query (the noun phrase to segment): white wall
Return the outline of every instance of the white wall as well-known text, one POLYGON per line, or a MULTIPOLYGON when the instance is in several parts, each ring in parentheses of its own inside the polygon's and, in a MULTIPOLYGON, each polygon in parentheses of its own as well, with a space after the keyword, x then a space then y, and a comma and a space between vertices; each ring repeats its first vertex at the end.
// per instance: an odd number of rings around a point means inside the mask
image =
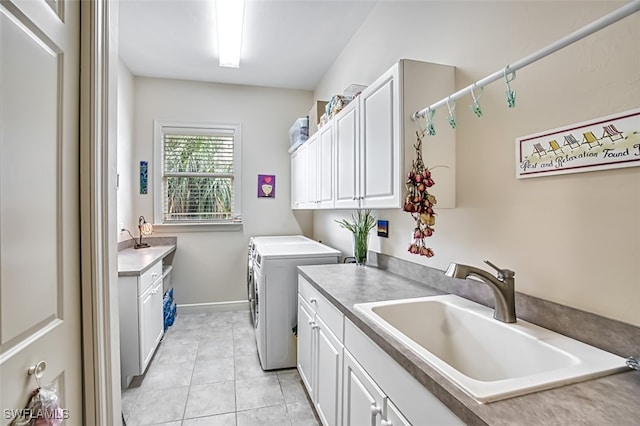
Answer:
MULTIPOLYGON (((158 119, 181 121, 242 123, 242 214, 244 223, 242 231, 230 232, 191 232, 171 233, 178 237, 172 280, 177 304, 207 303, 246 300, 246 259, 249 236, 260 235, 312 234, 312 214, 308 212, 292 212, 290 205, 290 157, 287 151, 289 144, 288 130, 297 117, 306 115, 312 103, 311 92, 243 86, 135 77, 135 138, 132 161, 136 171, 140 160, 148 160, 150 181, 153 174, 153 120, 158 119), (276 199, 257 198, 257 174, 276 174, 276 199)), ((151 184, 147 195, 139 195, 137 177, 133 182, 133 218, 143 215, 147 218, 153 218, 153 192, 151 184)))
POLYGON ((135 237, 137 230, 137 221, 134 221, 132 210, 132 194, 137 187, 132 160, 134 125, 134 78, 127 66, 119 59, 118 68, 118 93, 117 118, 118 122, 117 135, 117 172, 119 176, 119 187, 117 191, 117 224, 118 242, 131 238, 127 232, 119 232, 123 228, 128 229, 135 237))
MULTIPOLYGON (((640 103, 640 14, 636 14, 520 71, 511 87, 517 91, 517 108, 507 109, 504 84, 497 82, 487 87, 480 101, 485 115, 479 120, 467 109, 472 99, 462 98, 457 105, 457 208, 437 211, 436 233, 429 239, 436 256, 430 259, 407 253, 413 223, 409 214, 394 209, 375 213, 390 222, 390 239, 372 238, 372 247, 385 253, 444 270, 451 260, 483 267, 483 258, 515 270, 518 291, 640 326, 640 224, 640 167, 519 180, 514 173, 514 138, 636 108, 640 103)), ((334 64, 314 93, 314 99, 328 99, 352 83, 368 84, 402 57, 456 66, 456 86, 459 90, 606 14, 624 2, 393 2, 380 2, 334 64)), ((348 253, 352 251, 349 233, 338 226, 333 219, 349 216, 350 212, 314 212, 314 237, 348 253)), ((425 143, 438 143, 436 136, 425 143)))

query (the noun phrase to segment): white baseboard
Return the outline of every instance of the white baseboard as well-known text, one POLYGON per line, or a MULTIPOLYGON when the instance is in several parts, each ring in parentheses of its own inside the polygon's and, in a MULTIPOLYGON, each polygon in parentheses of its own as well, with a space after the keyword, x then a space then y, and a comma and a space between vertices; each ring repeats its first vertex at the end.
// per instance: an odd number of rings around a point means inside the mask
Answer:
POLYGON ((218 302, 189 304, 177 304, 177 311, 178 315, 183 314, 210 313, 232 311, 249 311, 249 302, 245 300, 238 301, 218 302))

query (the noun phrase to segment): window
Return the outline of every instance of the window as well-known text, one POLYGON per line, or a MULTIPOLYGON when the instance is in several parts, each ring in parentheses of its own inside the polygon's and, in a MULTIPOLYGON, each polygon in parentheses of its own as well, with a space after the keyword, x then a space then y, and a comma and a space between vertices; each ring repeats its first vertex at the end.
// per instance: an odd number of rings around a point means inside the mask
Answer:
POLYGON ((156 194, 160 195, 155 198, 155 224, 219 224, 240 223, 240 125, 233 124, 170 123, 155 121, 156 152, 156 194))

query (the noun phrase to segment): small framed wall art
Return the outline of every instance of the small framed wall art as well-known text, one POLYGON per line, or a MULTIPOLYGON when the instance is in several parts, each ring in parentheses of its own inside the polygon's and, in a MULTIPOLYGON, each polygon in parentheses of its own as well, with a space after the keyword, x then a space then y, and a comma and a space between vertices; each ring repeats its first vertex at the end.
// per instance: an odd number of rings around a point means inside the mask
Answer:
POLYGON ((276 175, 266 175, 258 174, 258 184, 257 193, 258 198, 275 198, 275 191, 276 187, 275 185, 276 175))
POLYGON ((140 193, 141 194, 147 194, 148 192, 148 162, 146 161, 140 161, 139 179, 140 193))
POLYGON ((378 220, 377 223, 377 235, 380 237, 388 238, 389 235, 388 230, 389 232, 388 227, 389 225, 388 220, 378 220))

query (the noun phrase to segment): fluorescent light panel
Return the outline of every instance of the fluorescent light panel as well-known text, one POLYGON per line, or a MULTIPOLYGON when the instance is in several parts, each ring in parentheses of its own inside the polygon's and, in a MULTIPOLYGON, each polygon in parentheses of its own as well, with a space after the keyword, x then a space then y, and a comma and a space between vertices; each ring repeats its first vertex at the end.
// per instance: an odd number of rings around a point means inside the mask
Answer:
POLYGON ((226 67, 239 68, 240 55, 242 38, 245 0, 216 0, 216 8, 217 28, 219 59, 219 66, 226 67))

